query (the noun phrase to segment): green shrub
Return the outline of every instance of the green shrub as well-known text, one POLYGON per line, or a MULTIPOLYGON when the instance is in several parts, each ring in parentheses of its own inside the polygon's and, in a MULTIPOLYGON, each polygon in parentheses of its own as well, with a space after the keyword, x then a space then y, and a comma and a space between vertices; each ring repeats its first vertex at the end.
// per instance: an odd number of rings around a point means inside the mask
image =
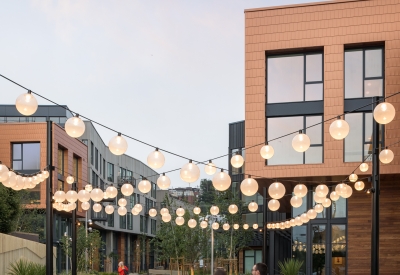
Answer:
POLYGON ((8 274, 11 275, 45 275, 46 273, 46 269, 45 265, 43 265, 35 263, 28 261, 25 259, 19 259, 19 260, 13 263, 11 263, 8 269, 9 270, 8 274))
POLYGON ((283 263, 280 261, 278 262, 278 266, 280 270, 280 274, 283 275, 297 275, 299 271, 303 264, 303 261, 297 260, 298 259, 294 259, 290 258, 292 259, 286 259, 283 263))

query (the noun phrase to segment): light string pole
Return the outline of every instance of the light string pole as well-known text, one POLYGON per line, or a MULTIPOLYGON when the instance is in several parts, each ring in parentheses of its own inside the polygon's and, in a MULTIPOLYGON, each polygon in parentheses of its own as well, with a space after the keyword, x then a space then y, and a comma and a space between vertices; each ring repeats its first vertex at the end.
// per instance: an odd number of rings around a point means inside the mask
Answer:
MULTIPOLYGON (((380 185, 380 171, 379 167, 380 163, 379 158, 379 144, 380 146, 379 136, 380 124, 373 119, 373 134, 372 141, 373 145, 372 164, 372 188, 376 191, 372 193, 372 208, 371 231, 371 275, 379 275, 379 207, 380 185)), ((372 113, 378 104, 379 97, 376 97, 376 100, 372 106, 372 113)))
POLYGON ((52 203, 53 191, 53 168, 52 164, 53 160, 52 153, 52 122, 49 118, 47 121, 47 166, 49 174, 46 185, 46 275, 53 275, 53 267, 54 269, 53 262, 53 207, 52 203))
MULTIPOLYGON (((77 207, 75 207, 75 208, 72 212, 72 254, 71 274, 73 275, 77 275, 77 256, 76 252, 77 234, 76 215, 77 207)), ((75 180, 74 183, 72 185, 72 190, 76 191, 77 189, 77 185, 75 180)))

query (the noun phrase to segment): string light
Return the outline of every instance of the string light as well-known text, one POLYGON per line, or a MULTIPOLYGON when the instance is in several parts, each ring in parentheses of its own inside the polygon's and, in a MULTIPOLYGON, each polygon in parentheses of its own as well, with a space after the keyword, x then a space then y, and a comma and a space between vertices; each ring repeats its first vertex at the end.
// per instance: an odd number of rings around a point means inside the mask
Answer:
POLYGON ((149 210, 149 216, 152 217, 156 217, 157 213, 157 210, 153 208, 149 210))
POLYGON ((243 227, 246 231, 249 227, 249 225, 247 224, 243 224, 243 227))
POLYGON ((126 141, 122 136, 121 133, 118 133, 118 135, 110 139, 109 143, 108 144, 109 150, 115 155, 120 155, 124 154, 127 150, 128 149, 128 145, 126 141))
POLYGON ((355 190, 360 191, 364 189, 365 185, 363 181, 357 181, 354 186, 355 190))
POLYGON ((267 159, 271 159, 274 154, 274 148, 266 143, 260 150, 260 154, 262 158, 267 159))
POLYGON ((249 177, 243 180, 240 185, 240 189, 243 195, 244 194, 246 196, 252 196, 256 194, 258 190, 259 187, 257 181, 251 178, 251 176, 249 176, 249 177))
POLYGON ((169 210, 166 208, 162 208, 160 211, 160 215, 163 216, 169 214, 169 210))
POLYGON ((166 214, 162 216, 162 220, 165 222, 170 222, 172 217, 171 216, 169 213, 166 213, 166 214))
POLYGON ((230 226, 228 223, 226 223, 223 225, 223 229, 226 231, 229 230, 230 226))
POLYGON ((305 152, 310 146, 310 139, 307 135, 302 133, 302 130, 300 130, 298 134, 293 138, 292 142, 292 146, 295 151, 300 152, 305 152))
POLYGON ((213 205, 210 209, 210 213, 213 215, 218 215, 219 211, 219 207, 214 205, 214 207, 213 205))
POLYGON ((182 216, 178 216, 177 218, 176 216, 175 223, 179 226, 183 225, 185 221, 183 217, 182 216))
POLYGON ((143 209, 142 205, 138 203, 139 204, 135 204, 134 208, 136 212, 140 213, 143 209))
POLYGON ((197 221, 194 219, 190 219, 188 222, 188 226, 191 228, 195 228, 197 224, 197 221))
POLYGON ((253 202, 249 203, 248 208, 250 212, 256 212, 258 209, 258 204, 256 202, 252 201, 253 202))
POLYGON ((276 211, 278 210, 280 206, 280 202, 279 201, 275 199, 271 199, 268 203, 268 208, 272 211, 276 211))
POLYGON ((258 224, 254 223, 256 224, 253 224, 252 228, 253 226, 253 229, 256 229, 254 230, 258 229, 259 225, 258 227, 258 224))
POLYGON ((209 163, 205 165, 204 169, 206 174, 210 175, 214 175, 216 171, 216 165, 214 163, 213 164, 211 160, 209 160, 209 163))
POLYGON ((240 225, 239 227, 239 224, 234 224, 233 227, 235 230, 239 229, 240 225))
POLYGON ((124 198, 120 198, 118 201, 118 205, 121 206, 125 207, 127 204, 127 200, 124 198))
POLYGON ((297 208, 301 206, 302 204, 302 198, 295 196, 293 196, 290 200, 290 205, 291 203, 292 207, 297 208))
POLYGON ((340 118, 340 115, 336 120, 331 123, 329 130, 330 134, 333 138, 337 140, 341 140, 345 138, 348 134, 350 129, 349 124, 344 120, 340 118))
POLYGON ((236 168, 238 168, 242 167, 244 163, 244 159, 243 158, 238 151, 234 156, 233 155, 230 161, 232 166, 236 168))
POLYGON ((150 167, 154 169, 158 169, 164 166, 165 160, 165 158, 163 154, 156 148, 155 151, 151 152, 148 156, 147 159, 147 163, 149 166, 150 167))
POLYGON ((104 195, 104 194, 102 190, 98 188, 94 188, 91 192, 90 194, 91 198, 94 202, 98 202, 102 200, 104 195))
POLYGON ((85 187, 85 190, 89 192, 93 191, 91 190, 93 189, 91 184, 87 184, 85 187))
POLYGON ((330 198, 332 201, 336 201, 340 198, 339 194, 335 191, 333 191, 332 193, 331 191, 330 198))
POLYGON ((231 180, 230 176, 221 169, 221 172, 215 174, 212 180, 212 183, 214 187, 217 191, 225 191, 229 188, 231 184, 231 180))
POLYGON ((367 172, 368 171, 368 167, 369 168, 367 163, 362 163, 359 168, 361 172, 367 172))
POLYGON ((97 203, 95 203, 92 208, 93 208, 93 211, 98 213, 99 212, 103 209, 102 208, 101 204, 97 203))
POLYGON ((66 181, 69 185, 70 184, 74 183, 74 178, 72 176, 68 176, 66 179, 66 181))
POLYGON ((89 210, 90 206, 90 203, 86 201, 84 202, 82 202, 81 207, 82 209, 86 211, 89 210))
POLYGON ((38 107, 37 99, 33 96, 31 91, 26 92, 28 93, 21 94, 21 95, 17 97, 15 105, 16 105, 16 108, 22 115, 29 116, 35 113, 38 107))
POLYGON ((386 164, 390 163, 394 159, 394 155, 392 151, 386 147, 385 149, 380 152, 379 157, 380 161, 384 164, 386 164))
POLYGON ((66 196, 67 195, 63 192, 65 191, 58 190, 60 191, 56 191, 54 195, 54 200, 57 202, 63 202, 65 200, 66 196))
POLYGON ((219 223, 218 222, 214 222, 212 225, 212 229, 217 230, 219 229, 219 223))
POLYGON ((200 208, 196 206, 193 210, 193 213, 197 215, 199 215, 201 212, 201 208, 200 208))
POLYGON ((181 217, 184 216, 185 212, 185 210, 181 207, 179 207, 176 211, 177 216, 181 217))
POLYGON ((395 109, 393 105, 387 102, 382 102, 375 107, 373 114, 375 119, 377 123, 382 124, 387 124, 391 122, 394 119, 395 115, 395 109))
POLYGON ((306 195, 308 191, 307 187, 303 184, 297 184, 294 189, 293 192, 296 196, 301 198, 305 196, 306 196, 306 195))
POLYGON ((325 184, 322 184, 318 185, 315 189, 315 193, 318 195, 316 196, 322 197, 326 197, 329 192, 329 189, 325 184))
POLYGON ((138 187, 139 191, 145 194, 146 193, 150 192, 151 188, 151 183, 147 179, 143 179, 139 182, 138 187))
POLYGON ((105 208, 105 212, 110 215, 111 214, 115 213, 114 212, 114 207, 111 205, 107 205, 105 208))
POLYGON ((229 204, 228 211, 230 214, 235 214, 238 212, 238 208, 237 205, 233 204, 231 204, 230 206, 229 204))
POLYGON ((200 176, 200 171, 197 165, 193 163, 192 164, 192 160, 189 160, 189 163, 185 164, 181 169, 180 172, 180 176, 183 181, 188 183, 192 183, 198 180, 200 176))
POLYGON ((270 196, 272 198, 277 200, 282 198, 285 194, 286 190, 284 185, 282 183, 278 182, 275 182, 271 184, 268 189, 268 193, 270 196))
POLYGON ((208 225, 207 221, 201 221, 200 226, 201 228, 205 229, 208 225))
POLYGON ((356 182, 358 178, 359 177, 355 174, 353 173, 349 176, 349 180, 352 182, 356 182))
POLYGON ((330 207, 331 205, 331 200, 329 198, 325 198, 322 202, 322 205, 326 208, 330 207))
POLYGON ((118 209, 118 214, 121 216, 125 216, 127 212, 127 210, 124 206, 120 206, 118 209))
POLYGON ((85 130, 85 125, 81 118, 80 120, 78 113, 76 116, 68 119, 65 124, 65 130, 68 135, 74 138, 78 138, 80 137, 84 134, 85 130))
POLYGON ((169 177, 164 174, 166 173, 163 173, 157 180, 157 186, 162 190, 166 190, 170 187, 171 183, 171 181, 169 177))
MULTIPOLYGON (((108 187, 107 186, 106 193, 107 193, 109 198, 114 198, 118 195, 118 191, 117 188, 116 188, 112 185, 108 187)), ((126 192, 126 191, 125 189, 123 193, 122 190, 124 189, 123 186, 121 188, 121 193, 125 195, 124 193, 128 193, 130 192, 126 192)), ((133 192, 133 186, 132 188, 132 192, 131 195, 133 192)))
POLYGON ((66 193, 65 198, 67 201, 72 203, 77 201, 78 197, 78 196, 77 192, 73 190, 70 190, 66 193))

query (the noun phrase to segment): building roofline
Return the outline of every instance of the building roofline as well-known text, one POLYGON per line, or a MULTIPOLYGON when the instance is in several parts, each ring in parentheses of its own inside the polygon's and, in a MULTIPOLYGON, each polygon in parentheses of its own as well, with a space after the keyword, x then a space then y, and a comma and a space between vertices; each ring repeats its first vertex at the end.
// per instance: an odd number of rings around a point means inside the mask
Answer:
POLYGON ((337 4, 351 2, 355 2, 370 1, 368 0, 333 0, 331 1, 314 2, 308 3, 304 3, 287 5, 277 6, 259 8, 245 9, 244 12, 245 13, 262 11, 271 10, 284 9, 291 8, 295 8, 313 6, 323 5, 332 4, 337 4))

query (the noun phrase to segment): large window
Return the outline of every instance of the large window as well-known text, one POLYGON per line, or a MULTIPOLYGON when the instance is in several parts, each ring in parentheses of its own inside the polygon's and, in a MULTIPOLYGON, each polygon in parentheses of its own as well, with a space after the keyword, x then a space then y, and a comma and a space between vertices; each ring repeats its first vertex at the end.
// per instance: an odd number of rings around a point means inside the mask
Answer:
POLYGON ((99 168, 98 166, 99 162, 99 155, 98 150, 99 149, 95 148, 95 167, 97 171, 99 168))
POLYGON ((127 218, 127 228, 128 230, 132 230, 133 228, 133 217, 132 213, 129 212, 126 214, 127 218))
POLYGON ((244 253, 244 272, 247 273, 251 273, 252 271, 253 266, 257 263, 263 262, 262 261, 262 251, 260 250, 245 250, 244 253))
POLYGON ((126 229, 126 215, 122 216, 120 216, 120 228, 122 229, 126 229))
POLYGON ((156 220, 150 219, 151 221, 151 234, 155 235, 156 233, 156 220))
POLYGON ((109 215, 108 214, 107 220, 109 228, 110 227, 114 227, 114 213, 109 215))
POLYGON ((75 182, 78 182, 79 176, 79 157, 73 156, 73 177, 75 178, 75 182))
POLYGON ((323 100, 323 57, 322 53, 308 53, 304 54, 272 56, 267 58, 267 103, 301 102, 304 101, 318 101, 323 100))
MULTIPOLYGON (((297 164, 323 163, 323 135, 322 124, 320 124, 302 131, 309 136, 311 142, 311 146, 306 152, 300 153, 292 149, 292 140, 296 133, 270 142, 271 146, 273 146, 275 153, 273 157, 268 160, 268 165, 297 164)), ((296 132, 300 130, 322 122, 322 116, 296 116, 292 117, 285 117, 267 118, 267 139, 270 140, 277 138, 291 132, 296 132)))
POLYGON ((383 96, 384 92, 384 81, 383 48, 365 48, 367 49, 349 50, 345 51, 345 99, 355 98, 359 98, 377 96, 383 96))
POLYGON ((13 169, 17 171, 23 171, 27 173, 31 173, 36 172, 40 170, 40 143, 13 143, 12 146, 12 159, 13 169))
POLYGON ((110 182, 114 182, 114 165, 111 163, 107 163, 107 171, 108 175, 107 180, 110 182))
POLYGON ((58 175, 59 173, 62 177, 64 174, 64 150, 62 148, 58 148, 58 175))

